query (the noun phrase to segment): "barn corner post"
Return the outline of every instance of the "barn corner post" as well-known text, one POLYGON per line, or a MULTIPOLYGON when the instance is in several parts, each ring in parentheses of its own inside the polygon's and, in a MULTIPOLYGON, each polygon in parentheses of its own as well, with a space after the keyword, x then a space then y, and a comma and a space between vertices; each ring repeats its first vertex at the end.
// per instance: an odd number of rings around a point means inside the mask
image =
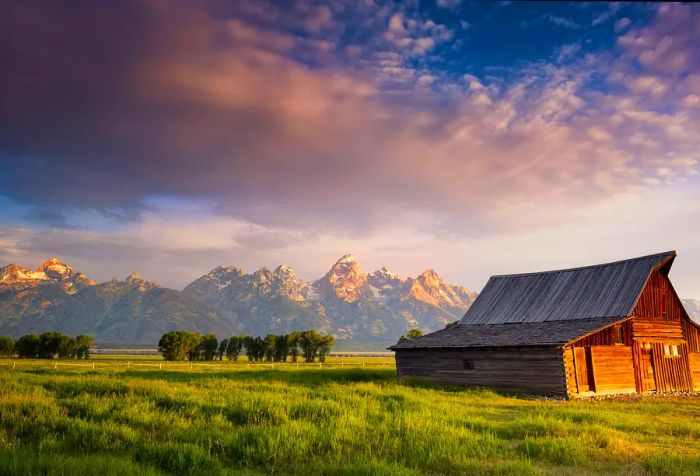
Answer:
POLYGON ((395 351, 398 377, 414 377, 435 382, 574 398, 604 394, 682 391, 700 388, 700 327, 689 320, 667 275, 676 254, 672 251, 615 262, 578 268, 492 277, 458 325, 390 347, 395 351))

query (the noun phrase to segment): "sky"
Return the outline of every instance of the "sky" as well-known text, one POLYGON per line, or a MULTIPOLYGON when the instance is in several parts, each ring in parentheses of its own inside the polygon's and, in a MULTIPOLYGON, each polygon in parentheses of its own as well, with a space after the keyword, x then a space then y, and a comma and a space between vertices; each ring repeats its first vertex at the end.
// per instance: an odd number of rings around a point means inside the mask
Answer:
POLYGON ((582 266, 675 249, 679 253, 671 275, 680 296, 700 298, 700 5, 680 4, 471 2, 455 0, 384 2, 376 0, 298 1, 78 0, 67 2, 27 0, 0 5, 0 263, 34 267, 55 255, 96 280, 123 277, 135 271, 166 286, 179 288, 218 265, 237 265, 249 270, 289 263, 303 279, 318 279, 343 253, 352 252, 367 272, 384 265, 406 277, 433 267, 449 282, 480 290, 490 275, 582 266))

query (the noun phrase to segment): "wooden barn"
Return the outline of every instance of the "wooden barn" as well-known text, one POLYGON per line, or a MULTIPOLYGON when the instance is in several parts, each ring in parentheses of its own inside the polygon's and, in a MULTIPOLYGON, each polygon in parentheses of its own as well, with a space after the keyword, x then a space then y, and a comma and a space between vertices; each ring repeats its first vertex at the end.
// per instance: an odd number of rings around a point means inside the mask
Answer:
POLYGON ((700 390, 700 327, 689 318, 668 277, 676 253, 672 251, 616 262, 572 269, 492 277, 458 325, 398 344, 390 348, 395 351, 398 375, 448 384, 489 387, 502 390, 571 397, 616 393, 670 392, 700 390))

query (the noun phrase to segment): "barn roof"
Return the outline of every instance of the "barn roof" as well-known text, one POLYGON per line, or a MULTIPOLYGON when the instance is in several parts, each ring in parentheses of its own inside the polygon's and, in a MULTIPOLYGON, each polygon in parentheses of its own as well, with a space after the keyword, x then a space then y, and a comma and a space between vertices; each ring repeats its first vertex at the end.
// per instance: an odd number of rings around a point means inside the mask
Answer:
POLYGON ((675 250, 621 261, 571 269, 511 275, 493 276, 457 326, 435 332, 414 340, 405 341, 389 348, 393 350, 417 348, 448 348, 563 345, 603 328, 626 319, 630 316, 651 273, 658 269, 667 274, 676 255, 675 250))
POLYGON ((602 318, 547 322, 475 325, 459 325, 437 331, 417 339, 406 340, 389 348, 393 350, 435 348, 453 349, 458 348, 492 347, 529 346, 556 346, 563 345, 608 326, 630 318, 602 318))
POLYGON ((662 253, 605 264, 562 270, 512 275, 493 276, 462 319, 461 325, 542 322, 598 318, 625 317, 630 315, 651 273, 662 266, 666 274, 676 254, 674 250, 662 253))

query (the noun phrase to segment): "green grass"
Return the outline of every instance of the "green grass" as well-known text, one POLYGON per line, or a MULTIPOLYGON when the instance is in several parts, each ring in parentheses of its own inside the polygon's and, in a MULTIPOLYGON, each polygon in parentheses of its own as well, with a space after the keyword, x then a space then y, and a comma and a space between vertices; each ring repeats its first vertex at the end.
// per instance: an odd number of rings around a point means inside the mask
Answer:
POLYGON ((487 390, 467 390, 396 382, 393 368, 275 369, 226 367, 221 370, 175 370, 57 368, 37 366, 33 367, 0 367, 0 475, 89 474, 111 475, 196 474, 312 474, 351 475, 492 474, 515 475, 540 474, 700 474, 700 397, 647 398, 633 401, 555 401, 503 395, 487 390))

